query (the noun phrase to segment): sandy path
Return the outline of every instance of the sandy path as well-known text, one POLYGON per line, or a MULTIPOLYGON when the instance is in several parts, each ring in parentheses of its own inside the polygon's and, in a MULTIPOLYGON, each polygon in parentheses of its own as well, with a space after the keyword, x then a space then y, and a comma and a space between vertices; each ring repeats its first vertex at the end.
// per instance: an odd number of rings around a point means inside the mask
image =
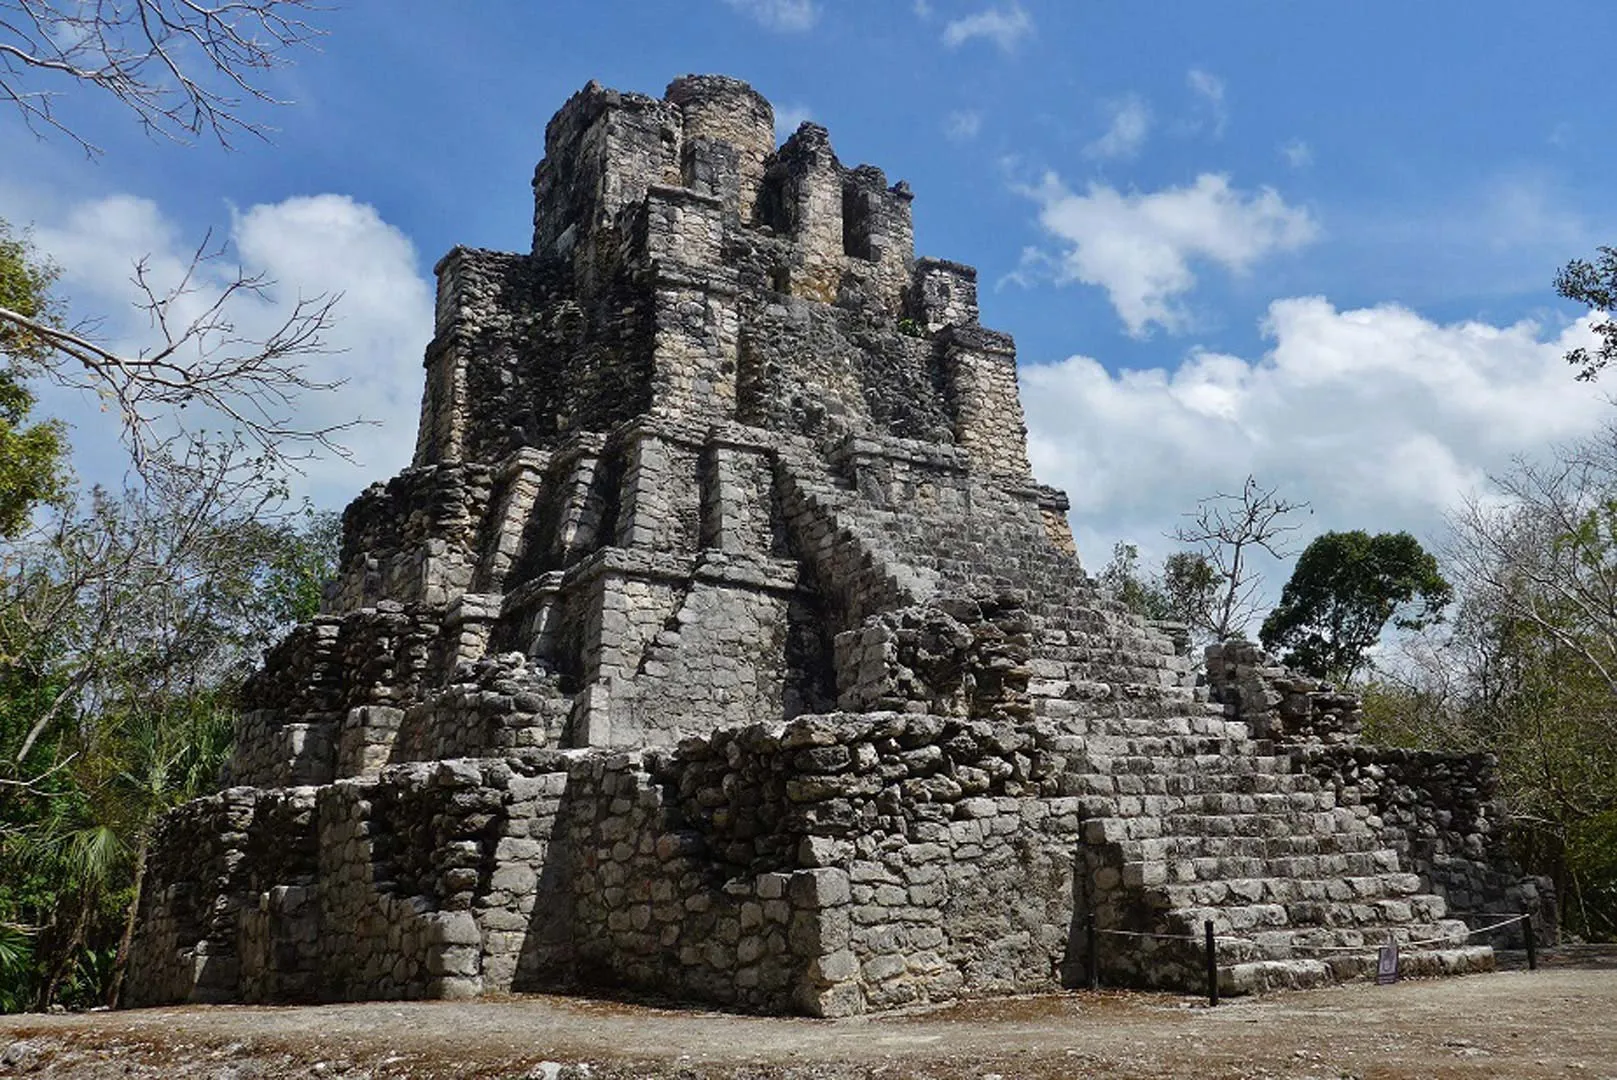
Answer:
POLYGON ((246 1080, 288 1077, 550 1077, 580 1076, 579 1062, 601 1077, 1043 1077, 1124 1076, 1177 1078, 1320 1077, 1326 1078, 1599 1077, 1617 1080, 1617 967, 1598 965, 1375 986, 1366 984, 1227 1002, 1212 1010, 1196 999, 1119 992, 1079 993, 1002 1000, 918 1013, 839 1021, 751 1017, 541 995, 482 1002, 369 1003, 312 1007, 189 1007, 75 1015, 0 1017, 0 1076, 91 1077, 185 1076, 191 1080, 246 1080))

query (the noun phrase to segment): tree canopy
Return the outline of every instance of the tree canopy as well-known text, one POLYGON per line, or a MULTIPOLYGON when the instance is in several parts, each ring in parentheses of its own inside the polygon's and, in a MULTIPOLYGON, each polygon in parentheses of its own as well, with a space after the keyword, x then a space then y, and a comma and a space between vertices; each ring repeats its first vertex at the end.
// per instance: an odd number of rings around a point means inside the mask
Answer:
POLYGON ((1322 534, 1303 551, 1277 605, 1264 621, 1259 637, 1266 649, 1287 649, 1286 662, 1303 671, 1345 684, 1366 666, 1368 651, 1390 621, 1403 629, 1417 629, 1439 616, 1452 597, 1452 588, 1439 572, 1437 560, 1408 532, 1371 534, 1357 530, 1322 534))
MULTIPOLYGON (((1617 309, 1617 248, 1601 246, 1594 261, 1575 259, 1560 269, 1553 283, 1557 293, 1565 298, 1585 305, 1593 311, 1605 314, 1617 309)), ((1584 347, 1578 347, 1566 353, 1565 360, 1578 369, 1577 378, 1582 381, 1593 381, 1605 367, 1617 358, 1617 323, 1608 316, 1591 327, 1601 340, 1593 352, 1584 347)))
MULTIPOLYGON (((30 418, 36 401, 26 382, 50 350, 48 344, 25 329, 0 320, 0 537, 15 537, 36 505, 62 496, 67 480, 63 460, 66 447, 62 426, 56 422, 30 418)), ((15 235, 6 222, 0 219, 0 307, 22 311, 34 320, 49 324, 57 318, 49 289, 56 276, 55 268, 40 260, 25 237, 15 235)))

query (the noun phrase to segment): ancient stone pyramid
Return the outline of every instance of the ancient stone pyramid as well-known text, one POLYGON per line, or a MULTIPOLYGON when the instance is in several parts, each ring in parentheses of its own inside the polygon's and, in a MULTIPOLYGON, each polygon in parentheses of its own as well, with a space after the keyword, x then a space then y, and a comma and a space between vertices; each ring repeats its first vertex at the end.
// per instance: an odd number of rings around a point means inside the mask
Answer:
POLYGON ((1482 911, 1515 885, 1491 838, 1485 761, 1407 761, 1399 783, 1361 784, 1353 703, 1235 649, 1212 658, 1214 702, 1171 637, 1103 599, 1075 557, 1063 493, 1036 483, 1029 468, 1012 339, 979 325, 974 269, 912 254, 911 191, 872 166, 844 167, 821 127, 806 123, 777 150, 772 106, 743 82, 701 75, 674 80, 661 100, 588 85, 547 125, 531 254, 455 249, 441 261, 415 462, 346 510, 341 571, 324 613, 276 648, 248 687, 229 789, 166 818, 153 852, 130 980, 132 1001, 273 1001, 450 996, 606 982, 745 1008, 826 1015, 1069 984, 1085 966, 1084 918, 1096 916, 1102 980, 1143 986, 1198 987, 1202 922, 1212 919, 1228 992, 1360 973, 1389 935, 1429 970, 1489 965, 1434 888, 1482 911))

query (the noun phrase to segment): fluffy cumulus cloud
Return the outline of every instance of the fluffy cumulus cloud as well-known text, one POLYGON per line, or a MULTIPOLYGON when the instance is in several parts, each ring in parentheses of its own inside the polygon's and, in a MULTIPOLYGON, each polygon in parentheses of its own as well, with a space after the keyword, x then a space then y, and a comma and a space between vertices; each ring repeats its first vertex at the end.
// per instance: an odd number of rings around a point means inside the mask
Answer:
POLYGON ((788 33, 807 31, 815 25, 819 16, 819 10, 814 0, 724 0, 729 7, 749 17, 767 29, 788 33))
POLYGON ((956 48, 976 38, 991 42, 1004 52, 1012 52, 1019 42, 1033 33, 1034 21, 1019 4, 1012 3, 1002 7, 994 7, 949 21, 944 27, 942 38, 947 47, 956 48))
POLYGON ((1428 539, 1441 535, 1444 514, 1515 457, 1594 430, 1612 418, 1608 401, 1572 379, 1561 355, 1591 337, 1585 320, 1549 334, 1532 321, 1503 327, 1475 322, 1438 324, 1396 304, 1343 312, 1321 297, 1282 299, 1271 304, 1262 328, 1270 347, 1256 359, 1193 350, 1178 368, 1110 372, 1093 359, 1077 355, 1057 364, 1022 368, 1033 464, 1041 479, 1067 489, 1073 502, 1072 518, 1091 566, 1104 561, 1114 540, 1129 539, 1158 556, 1170 546, 1164 537, 1204 495, 1238 489, 1247 474, 1313 506, 1307 534, 1333 529, 1409 530, 1428 539))
MULTIPOLYGON (((432 289, 419 272, 412 243, 372 208, 343 195, 324 194, 253 206, 234 214, 228 237, 214 235, 211 249, 223 248, 223 257, 203 263, 193 281, 195 290, 177 310, 182 317, 201 311, 235 278, 238 269, 274 283, 262 298, 239 294, 228 309, 240 337, 261 340, 281 324, 300 297, 339 296, 334 327, 324 338, 329 351, 307 358, 306 371, 312 380, 343 383, 339 391, 306 393, 299 401, 294 423, 302 429, 318 429, 358 419, 373 421, 345 432, 339 439, 353 454, 354 462, 330 459, 311 460, 295 486, 323 505, 340 506, 369 480, 392 473, 409 462, 420 400, 422 351, 432 332, 432 289)), ((134 263, 144 260, 151 279, 162 289, 179 281, 190 265, 199 237, 185 237, 151 199, 116 195, 64 207, 49 215, 36 215, 35 242, 63 268, 62 288, 78 314, 100 316, 98 335, 128 354, 152 347, 156 341, 130 280, 134 263)), ((122 458, 113 438, 117 428, 98 417, 95 404, 58 391, 45 404, 72 425, 76 468, 87 481, 116 482, 122 458)))
POLYGON ((1180 299, 1195 286, 1194 262, 1212 263, 1239 274, 1267 255, 1302 248, 1318 234, 1317 224, 1306 209, 1289 205, 1270 187, 1247 193, 1233 188, 1227 176, 1203 173, 1192 185, 1147 193, 1126 193, 1094 182, 1081 194, 1069 190, 1051 173, 1038 187, 1025 190, 1039 205, 1039 224, 1063 246, 1056 255, 1035 255, 1032 261, 1053 268, 1058 281, 1075 281, 1104 288, 1130 335, 1143 336, 1154 327, 1180 332, 1190 321, 1180 299))
POLYGON ((1105 104, 1105 109, 1109 116, 1109 124, 1105 133, 1085 148, 1087 156, 1104 159, 1125 159, 1135 156, 1145 143, 1151 127, 1152 117, 1150 109, 1146 102, 1135 94, 1105 104))

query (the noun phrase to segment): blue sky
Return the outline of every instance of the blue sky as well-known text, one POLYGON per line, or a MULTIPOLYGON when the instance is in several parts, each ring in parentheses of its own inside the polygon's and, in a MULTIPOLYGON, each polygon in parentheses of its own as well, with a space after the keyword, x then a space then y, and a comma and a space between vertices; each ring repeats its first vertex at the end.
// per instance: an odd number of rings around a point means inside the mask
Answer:
MULTIPOLYGON (((1073 495, 1075 528, 1092 567, 1122 538, 1160 554, 1165 533, 1202 493, 1237 489, 1248 472, 1315 507, 1306 528, 1407 528, 1436 540, 1444 512, 1511 458, 1599 428, 1611 408, 1600 389, 1574 383, 1558 356, 1586 331, 1549 286, 1558 264, 1616 240, 1605 49, 1617 28, 1617 6, 1597 3, 1109 3, 1044 0, 701 0, 588 4, 355 0, 316 17, 329 36, 271 79, 274 92, 296 103, 254 114, 279 128, 272 144, 182 147, 146 138, 114 107, 79 94, 63 103, 80 130, 107 151, 95 161, 61 138, 36 139, 11 115, 0 116, 0 217, 27 224, 64 267, 63 287, 80 311, 108 314, 108 335, 137 346, 143 328, 123 316, 129 260, 151 252, 172 264, 211 227, 235 240, 240 258, 292 288, 345 290, 344 353, 326 362, 351 381, 339 401, 310 403, 311 417, 358 409, 384 422, 354 437, 363 465, 319 464, 303 484, 320 503, 334 505, 405 463, 413 437, 433 262, 454 243, 522 250, 530 229, 532 175, 549 115, 587 80, 657 95, 676 74, 717 71, 747 79, 774 102, 778 116, 825 123, 844 163, 871 162, 912 183, 918 251, 979 266, 984 323, 1016 335, 1037 470, 1073 495)), ((85 403, 50 399, 75 422, 80 472, 100 477, 113 459, 105 429, 85 403)))

